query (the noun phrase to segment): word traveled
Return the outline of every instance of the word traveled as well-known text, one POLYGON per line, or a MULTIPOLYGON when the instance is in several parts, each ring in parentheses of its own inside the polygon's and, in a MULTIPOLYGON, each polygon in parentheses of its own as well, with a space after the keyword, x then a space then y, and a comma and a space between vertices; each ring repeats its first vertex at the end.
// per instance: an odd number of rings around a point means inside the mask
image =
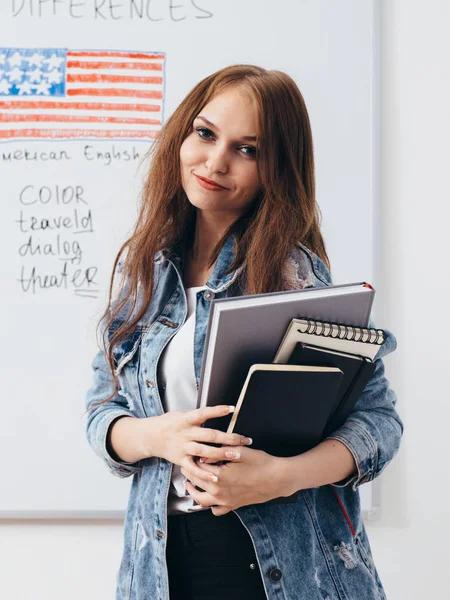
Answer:
POLYGON ((17 221, 20 227, 20 232, 25 233, 32 231, 37 231, 69 229, 73 229, 72 233, 93 232, 92 219, 92 214, 90 209, 85 215, 80 215, 76 208, 71 216, 67 216, 47 217, 43 218, 38 216, 31 216, 26 218, 23 211, 20 212, 20 217, 17 221))

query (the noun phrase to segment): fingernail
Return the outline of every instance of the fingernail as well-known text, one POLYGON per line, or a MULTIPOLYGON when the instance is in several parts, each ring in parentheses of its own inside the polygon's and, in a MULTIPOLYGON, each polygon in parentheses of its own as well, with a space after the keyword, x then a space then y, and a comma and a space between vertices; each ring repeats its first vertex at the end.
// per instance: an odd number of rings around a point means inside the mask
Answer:
POLYGON ((247 440, 247 445, 251 445, 253 442, 252 438, 249 437, 247 438, 248 442, 247 440))
POLYGON ((227 451, 225 454, 226 457, 232 459, 239 459, 241 456, 242 455, 238 452, 234 451, 227 451))
POLYGON ((202 456, 199 460, 200 463, 204 463, 206 459, 205 460, 202 456))
POLYGON ((235 407, 234 405, 230 405, 229 408, 229 413, 233 413, 235 411, 235 407))
POLYGON ((218 481, 218 477, 215 475, 211 474, 210 476, 209 474, 209 479, 214 482, 217 482, 218 481))

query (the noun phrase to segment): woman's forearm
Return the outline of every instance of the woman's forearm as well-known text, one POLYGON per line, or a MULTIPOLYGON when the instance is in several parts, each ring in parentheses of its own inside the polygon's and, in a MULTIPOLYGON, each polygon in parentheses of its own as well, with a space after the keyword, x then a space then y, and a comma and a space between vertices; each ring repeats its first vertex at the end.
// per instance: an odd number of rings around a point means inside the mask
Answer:
POLYGON ((283 483, 285 495, 289 495, 299 490, 322 486, 340 481, 357 472, 355 461, 351 453, 344 444, 336 440, 326 440, 314 448, 300 455, 281 459, 281 479, 283 483))
POLYGON ((148 458, 156 455, 156 449, 150 448, 150 441, 157 438, 158 417, 157 416, 144 419, 124 416, 117 419, 110 425, 107 437, 107 448, 113 459, 117 461, 121 461, 129 463, 134 463, 141 459, 148 458))

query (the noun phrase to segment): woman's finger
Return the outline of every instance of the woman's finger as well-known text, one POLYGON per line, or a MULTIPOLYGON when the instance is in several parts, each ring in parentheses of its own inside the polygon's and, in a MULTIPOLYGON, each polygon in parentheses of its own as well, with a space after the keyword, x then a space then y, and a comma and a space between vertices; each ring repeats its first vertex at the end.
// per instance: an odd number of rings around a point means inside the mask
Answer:
POLYGON ((187 464, 183 468, 186 472, 195 476, 201 480, 211 482, 217 483, 220 477, 220 467, 212 465, 208 465, 208 471, 207 471, 196 464, 196 462, 190 457, 188 457, 187 464))
POLYGON ((222 506, 212 506, 211 509, 212 513, 216 516, 221 516, 231 512, 232 509, 230 507, 222 506))
POLYGON ((223 405, 218 405, 216 406, 209 406, 189 411, 188 416, 188 422, 194 425, 202 425, 206 421, 210 419, 228 415, 235 410, 235 406, 223 405))
POLYGON ((242 446, 236 447, 237 446, 229 447, 225 446, 220 448, 213 447, 197 442, 187 442, 185 445, 185 450, 187 455, 201 459, 207 458, 208 459, 212 459, 212 462, 217 462, 227 460, 236 460, 240 458, 244 449, 242 446))
POLYGON ((216 459, 212 458, 208 458, 202 457, 197 461, 201 464, 214 464, 218 462, 221 462, 216 459))
POLYGON ((200 505, 206 507, 212 506, 216 506, 217 500, 210 494, 206 492, 200 492, 188 481, 185 482, 185 487, 191 497, 200 505))
POLYGON ((204 427, 204 428, 199 427, 197 431, 195 431, 195 439, 200 442, 207 442, 231 446, 238 445, 248 446, 252 444, 252 439, 241 434, 237 433, 228 433, 217 430, 204 427))
POLYGON ((225 447, 218 449, 213 453, 211 451, 212 457, 211 455, 206 457, 202 456, 202 451, 196 456, 197 460, 195 461, 202 465, 205 464, 216 464, 219 466, 224 463, 231 462, 242 462, 245 456, 244 456, 247 451, 246 448, 242 447, 225 447))
MULTIPOLYGON (((206 492, 213 494, 216 489, 214 486, 217 485, 211 480, 205 480, 204 477, 201 478, 182 468, 181 472, 187 479, 190 482, 195 486, 197 486, 206 492)), ((211 475, 210 472, 206 474, 211 475)))

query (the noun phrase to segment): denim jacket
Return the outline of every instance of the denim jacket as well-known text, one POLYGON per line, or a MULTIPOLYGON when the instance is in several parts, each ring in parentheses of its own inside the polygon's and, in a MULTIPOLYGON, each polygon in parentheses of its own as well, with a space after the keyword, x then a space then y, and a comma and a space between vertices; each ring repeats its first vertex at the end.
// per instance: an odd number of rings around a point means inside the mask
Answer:
MULTIPOLYGON (((244 506, 234 511, 251 536, 268 600, 385 600, 385 594, 374 563, 361 514, 359 486, 374 479, 382 472, 397 452, 404 427, 395 409, 396 397, 384 375, 383 356, 395 349, 397 341, 388 331, 387 337, 378 354, 375 372, 346 422, 329 436, 345 444, 355 459, 357 474, 333 485, 303 490, 296 503, 244 506), (333 493, 333 486, 354 527, 350 527, 333 493)), ((187 303, 180 270, 180 258, 173 248, 161 250, 155 257, 155 283, 152 302, 131 336, 113 350, 120 391, 111 400, 87 413, 86 436, 94 452, 103 459, 110 471, 119 477, 133 476, 124 525, 124 549, 117 575, 116 600, 169 600, 169 586, 165 555, 167 539, 167 501, 173 464, 163 458, 152 457, 129 463, 116 461, 107 451, 106 440, 109 427, 118 416, 142 418, 160 415, 164 412, 158 389, 157 372, 158 360, 163 350, 185 321, 187 310, 187 303)), ((231 291, 239 270, 225 274, 234 256, 234 238, 230 236, 221 251, 206 289, 197 293, 196 320, 194 343, 194 367, 198 387, 210 303, 213 298, 221 298, 231 291)), ((294 249, 285 269, 287 289, 331 285, 330 274, 321 260, 304 246, 300 245, 294 249)), ((104 354, 99 350, 93 361, 93 381, 86 398, 87 408, 113 393, 112 381, 104 354)))

